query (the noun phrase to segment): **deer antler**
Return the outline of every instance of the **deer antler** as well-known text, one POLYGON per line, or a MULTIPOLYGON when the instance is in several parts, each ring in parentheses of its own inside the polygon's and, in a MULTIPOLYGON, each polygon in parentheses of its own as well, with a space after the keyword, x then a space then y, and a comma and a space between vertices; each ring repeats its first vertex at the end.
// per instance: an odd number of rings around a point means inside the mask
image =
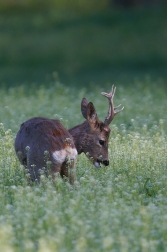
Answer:
POLYGON ((101 92, 102 95, 108 98, 109 102, 109 108, 107 116, 105 119, 104 123, 106 126, 110 124, 116 114, 120 113, 124 108, 123 106, 121 109, 120 109, 116 111, 115 109, 118 109, 121 105, 121 104, 115 107, 114 108, 113 100, 116 89, 116 86, 115 88, 113 84, 111 91, 110 92, 110 93, 101 92))

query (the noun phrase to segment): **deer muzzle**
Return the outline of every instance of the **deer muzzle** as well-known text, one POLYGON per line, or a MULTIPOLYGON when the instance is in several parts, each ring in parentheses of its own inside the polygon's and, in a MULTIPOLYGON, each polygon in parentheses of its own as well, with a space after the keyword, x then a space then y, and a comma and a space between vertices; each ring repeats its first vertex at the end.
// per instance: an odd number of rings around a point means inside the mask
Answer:
POLYGON ((110 165, 109 164, 109 160, 104 160, 102 163, 106 166, 110 165))
POLYGON ((99 164, 104 164, 102 165, 107 166, 109 165, 109 160, 103 160, 103 161, 98 159, 98 160, 94 162, 94 166, 97 168, 100 168, 102 166, 99 164))

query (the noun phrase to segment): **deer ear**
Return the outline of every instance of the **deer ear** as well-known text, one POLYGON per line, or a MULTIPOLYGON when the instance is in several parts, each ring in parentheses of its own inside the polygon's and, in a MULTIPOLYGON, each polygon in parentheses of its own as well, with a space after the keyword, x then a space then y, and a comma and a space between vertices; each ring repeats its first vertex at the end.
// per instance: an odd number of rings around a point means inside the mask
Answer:
POLYGON ((89 102, 87 106, 87 120, 91 123, 96 121, 97 120, 97 116, 95 108, 92 102, 89 102))
POLYGON ((88 100, 87 102, 86 98, 83 98, 81 102, 81 111, 84 118, 87 119, 87 112, 88 100))

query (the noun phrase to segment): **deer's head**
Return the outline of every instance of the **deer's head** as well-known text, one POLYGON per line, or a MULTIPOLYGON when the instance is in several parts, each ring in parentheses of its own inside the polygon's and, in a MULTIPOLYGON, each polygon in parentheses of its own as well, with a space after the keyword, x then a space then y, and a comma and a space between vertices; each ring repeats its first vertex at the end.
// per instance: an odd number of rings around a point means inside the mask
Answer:
POLYGON ((110 130, 109 125, 113 119, 115 115, 122 111, 124 109, 123 108, 119 110, 117 109, 120 105, 114 108, 113 101, 114 96, 116 89, 113 85, 110 94, 102 92, 102 96, 103 94, 109 101, 109 108, 108 113, 104 121, 105 122, 103 122, 99 120, 94 106, 92 102, 88 102, 85 97, 82 100, 81 105, 81 109, 83 116, 86 120, 86 121, 82 126, 79 133, 81 137, 77 138, 79 139, 79 143, 81 150, 81 152, 84 152, 87 156, 93 163, 96 167, 100 167, 100 164, 107 166, 109 165, 108 150, 108 143, 110 134, 110 130))

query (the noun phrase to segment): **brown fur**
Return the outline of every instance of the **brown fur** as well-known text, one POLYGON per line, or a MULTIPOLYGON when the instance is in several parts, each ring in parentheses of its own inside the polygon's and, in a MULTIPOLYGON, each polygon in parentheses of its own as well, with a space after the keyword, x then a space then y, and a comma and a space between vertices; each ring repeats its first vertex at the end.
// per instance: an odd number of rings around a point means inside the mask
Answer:
MULTIPOLYGON (((45 175, 52 174, 53 179, 58 171, 62 177, 64 176, 69 177, 70 183, 74 183, 75 177, 75 172, 74 168, 75 164, 76 154, 85 153, 86 155, 96 167, 100 167, 100 164, 109 165, 108 152, 108 142, 110 133, 110 129, 107 124, 100 121, 97 116, 96 111, 92 102, 88 102, 84 97, 81 103, 81 109, 83 116, 86 120, 81 124, 74 127, 69 130, 65 129, 63 125, 57 120, 38 117, 33 118, 23 123, 18 131, 15 142, 15 151, 20 161, 28 171, 32 180, 40 181, 40 172, 43 168, 45 175), (48 160, 49 162, 49 168, 48 165, 48 160)), ((110 94, 112 96, 113 87, 110 94)), ((109 102, 112 106, 112 101, 109 102)), ((113 93, 114 96, 115 89, 113 93)))

